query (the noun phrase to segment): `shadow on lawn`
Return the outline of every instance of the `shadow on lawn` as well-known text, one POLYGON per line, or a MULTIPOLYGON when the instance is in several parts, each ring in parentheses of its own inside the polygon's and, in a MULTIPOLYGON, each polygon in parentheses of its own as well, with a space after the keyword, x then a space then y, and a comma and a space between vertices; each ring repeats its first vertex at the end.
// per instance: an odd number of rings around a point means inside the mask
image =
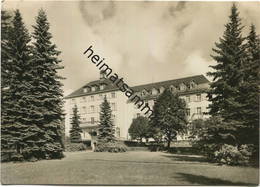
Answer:
POLYGON ((168 158, 170 158, 174 161, 181 161, 196 162, 202 162, 200 163, 205 162, 203 163, 207 162, 208 162, 205 157, 196 155, 184 155, 173 154, 169 155, 161 155, 168 158))
POLYGON ((224 180, 216 178, 211 178, 204 176, 200 175, 196 175, 184 173, 176 173, 181 176, 180 177, 180 178, 193 184, 202 185, 247 185, 254 186, 258 184, 247 183, 239 182, 234 182, 226 180, 224 180))
POLYGON ((89 161, 89 160, 94 161, 100 161, 109 162, 113 162, 120 163, 118 162, 125 163, 130 163, 145 164, 164 164, 171 165, 180 164, 184 164, 182 163, 175 163, 171 162, 159 161, 141 161, 125 160, 119 160, 103 159, 85 159, 89 161))

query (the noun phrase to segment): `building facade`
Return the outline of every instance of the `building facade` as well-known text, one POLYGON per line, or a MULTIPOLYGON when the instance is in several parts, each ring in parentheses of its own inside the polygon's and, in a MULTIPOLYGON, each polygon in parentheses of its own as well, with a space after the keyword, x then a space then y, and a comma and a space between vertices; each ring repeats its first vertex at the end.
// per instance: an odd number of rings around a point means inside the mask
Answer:
MULTIPOLYGON (((118 87, 109 80, 105 79, 105 74, 100 74, 100 79, 98 80, 92 81, 65 97, 65 108, 66 112, 65 121, 65 135, 69 137, 69 132, 71 128, 70 119, 73 113, 71 109, 77 105, 81 119, 82 137, 83 140, 91 140, 91 135, 95 134, 99 123, 99 118, 100 106, 105 96, 110 104, 112 111, 112 119, 115 126, 115 136, 119 139, 124 139, 122 140, 130 139, 128 131, 133 119, 141 115, 146 115, 137 106, 134 102, 128 99, 123 92, 120 91, 118 87)), ((209 79, 208 81, 204 75, 197 75, 195 76, 153 83, 131 87, 139 97, 143 99, 149 106, 152 109, 155 99, 168 87, 172 92, 176 92, 187 102, 187 112, 189 121, 200 118, 207 118, 206 114, 209 103, 206 97, 206 92, 209 88, 209 79)), ((185 137, 178 137, 178 139, 185 139, 185 137)))

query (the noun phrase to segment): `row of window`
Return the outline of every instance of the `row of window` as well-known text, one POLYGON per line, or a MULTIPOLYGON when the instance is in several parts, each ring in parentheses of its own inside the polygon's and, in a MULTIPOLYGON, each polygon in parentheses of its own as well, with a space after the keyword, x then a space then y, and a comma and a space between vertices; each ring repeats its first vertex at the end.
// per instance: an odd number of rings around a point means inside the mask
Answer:
MULTIPOLYGON (((192 89, 197 88, 197 84, 193 81, 191 81, 188 85, 183 83, 182 82, 179 86, 175 86, 173 85, 169 86, 169 89, 173 92, 180 91, 184 91, 188 89, 192 89)), ((142 90, 138 95, 142 96, 149 95, 149 94, 156 95, 162 93, 165 89, 164 85, 159 88, 153 88, 149 91, 145 89, 142 90)))
MULTIPOLYGON (((204 114, 202 112, 202 108, 200 107, 196 107, 195 109, 195 113, 192 114, 201 115, 204 114)), ((192 109, 188 108, 186 110, 187 115, 190 116, 191 116, 191 110, 192 109)))
MULTIPOLYGON (((98 111, 98 114, 101 110, 101 104, 98 106, 96 106, 92 105, 88 107, 90 108, 88 108, 85 106, 83 106, 83 107, 79 109, 79 111, 81 114, 90 113, 97 113, 98 111)), ((110 106, 112 111, 116 111, 117 110, 116 105, 116 103, 110 103, 110 106)), ((70 113, 72 114, 73 109, 72 108, 70 113)))
MULTIPOLYGON (((106 94, 93 95, 89 96, 84 96, 80 98, 80 102, 89 102, 97 100, 103 100, 105 96, 108 98, 116 98, 116 94, 117 93, 113 92, 109 94, 108 93, 106 94)), ((76 104, 76 99, 74 98, 72 99, 71 100, 71 104, 76 104)))
POLYGON ((84 94, 85 93, 89 92, 93 92, 97 91, 104 90, 106 86, 106 84, 102 84, 98 85, 88 86, 84 88, 83 89, 84 94))
POLYGON ((196 96, 194 97, 190 95, 189 95, 185 97, 185 101, 188 103, 193 102, 201 102, 202 100, 202 95, 200 94, 196 94, 196 96))
MULTIPOLYGON (((85 123, 83 122, 90 122, 92 124, 96 124, 94 123, 98 122, 99 118, 98 119, 94 117, 90 117, 90 119, 89 117, 90 121, 87 120, 87 118, 83 118, 82 117, 81 122, 85 123)), ((116 121, 116 117, 113 113, 112 115, 112 121, 115 122, 116 121)))
MULTIPOLYGON (((192 114, 198 115, 202 115, 203 114, 202 109, 202 107, 196 107, 195 109, 195 113, 192 114)), ((191 109, 189 108, 186 109, 187 116, 191 116, 191 109)), ((135 117, 138 117, 142 115, 141 113, 137 113, 135 117)))
MULTIPOLYGON (((187 102, 185 103, 196 102, 200 102, 204 99, 202 99, 202 95, 200 94, 196 94, 195 98, 192 94, 192 96, 190 95, 183 97, 182 98, 187 102)), ((153 107, 154 103, 154 100, 148 100, 150 101, 145 101, 145 104, 148 104, 149 107, 153 107)), ((136 109, 139 107, 136 105, 134 105, 135 109, 136 109)))

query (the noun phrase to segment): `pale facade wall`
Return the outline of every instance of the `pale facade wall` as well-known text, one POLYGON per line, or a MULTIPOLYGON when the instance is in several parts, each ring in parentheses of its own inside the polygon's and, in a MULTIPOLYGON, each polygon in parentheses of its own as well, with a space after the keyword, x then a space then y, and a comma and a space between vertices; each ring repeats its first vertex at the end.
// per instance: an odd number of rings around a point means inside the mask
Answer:
MULTIPOLYGON (((146 110, 141 111, 133 102, 129 102, 128 98, 124 93, 119 90, 115 90, 117 91, 112 91, 90 95, 66 99, 65 106, 65 114, 66 112, 65 121, 65 135, 69 137, 69 132, 71 128, 70 119, 72 116, 72 110, 76 103, 78 108, 80 117, 81 117, 82 126, 87 125, 93 126, 98 124, 99 118, 100 106, 103 101, 104 94, 106 96, 112 109, 112 113, 115 117, 116 136, 121 139, 129 139, 128 130, 131 124, 133 119, 140 115, 144 115, 146 110), (94 124, 90 122, 94 120, 94 124), (112 97, 114 93, 115 97, 112 97)), ((203 113, 208 112, 208 108, 209 102, 206 97, 207 93, 197 93, 193 93, 180 96, 182 98, 186 101, 187 107, 190 111, 190 115, 188 117, 189 121, 200 118, 205 118, 209 117, 203 113)), ((84 140, 88 140, 92 138, 89 133, 89 129, 83 127, 82 138, 84 140)), ((201 84, 197 85, 197 89, 205 89, 209 88, 209 84, 201 84)), ((148 100, 149 107, 152 109, 154 104, 154 100, 148 100)), ((152 89, 152 94, 157 94, 155 90, 152 89)), ((185 137, 178 136, 178 139, 185 139, 185 137)), ((160 92, 162 92, 163 87, 161 87, 160 92)))
MULTIPOLYGON (((115 118, 114 121, 116 129, 117 127, 117 131, 116 135, 123 138, 126 138, 128 129, 127 128, 124 124, 125 124, 125 120, 127 115, 126 111, 126 107, 127 97, 120 91, 112 91, 112 92, 108 92, 104 93, 85 96, 78 97, 71 99, 66 99, 65 108, 66 112, 65 121, 65 132, 66 136, 69 136, 69 132, 71 128, 70 119, 72 116, 73 111, 72 110, 75 105, 77 105, 82 124, 87 123, 91 125, 98 124, 99 118, 100 106, 103 101, 103 98, 106 94, 106 97, 109 103, 112 110, 112 114, 115 118), (112 98, 112 93, 116 96, 112 98), (93 121, 94 118, 94 123, 92 124, 91 121, 93 121)), ((85 139, 89 139, 90 137, 86 129, 83 128, 82 138, 85 139)))
MULTIPOLYGON (((207 118, 209 116, 203 113, 209 112, 208 111, 209 102, 206 97, 207 94, 205 93, 199 93, 197 94, 189 94, 184 96, 180 96, 180 98, 184 99, 186 103, 187 109, 190 109, 190 114, 188 117, 189 122, 190 122, 195 119, 203 118, 207 118)), ((132 122, 133 118, 135 118, 139 116, 145 116, 145 114, 146 110, 141 111, 134 103, 129 103, 127 104, 128 108, 128 113, 126 126, 129 128, 132 122)), ((187 139, 188 135, 189 134, 182 136, 177 136, 177 140, 180 140, 187 139)), ((154 100, 148 100, 148 104, 151 109, 152 109, 154 104, 154 100)))
MULTIPOLYGON (((128 130, 131 124, 133 119, 140 115, 144 116, 145 110, 141 111, 133 102, 127 102, 128 98, 120 91, 114 91, 112 92, 102 93, 106 95, 109 102, 115 104, 115 108, 112 108, 112 115, 115 115, 115 127, 118 127, 117 132, 117 136, 122 139, 129 139, 128 130), (111 93, 115 93, 115 98, 112 98, 111 93)), ((72 113, 72 109, 76 103, 78 108, 80 117, 82 122, 91 122, 91 118, 94 118, 95 124, 99 121, 99 117, 100 107, 99 107, 103 101, 100 97, 98 93, 94 95, 94 100, 89 96, 79 97, 72 99, 67 99, 65 104, 66 108, 65 126, 65 132, 66 136, 69 136, 69 131, 71 127, 70 120, 72 113), (94 110, 93 112, 91 106, 94 106, 94 110)), ((207 106, 208 108, 209 103, 206 97, 206 93, 200 94, 191 94, 180 97, 185 100, 187 105, 187 108, 190 109, 190 114, 188 117, 189 120, 192 120, 200 118, 204 118, 208 117, 203 113, 208 112, 207 106)), ((89 139, 91 138, 87 130, 83 128, 82 139, 89 139)), ((154 100, 149 100, 148 103, 150 108, 152 109, 154 104, 154 100)))

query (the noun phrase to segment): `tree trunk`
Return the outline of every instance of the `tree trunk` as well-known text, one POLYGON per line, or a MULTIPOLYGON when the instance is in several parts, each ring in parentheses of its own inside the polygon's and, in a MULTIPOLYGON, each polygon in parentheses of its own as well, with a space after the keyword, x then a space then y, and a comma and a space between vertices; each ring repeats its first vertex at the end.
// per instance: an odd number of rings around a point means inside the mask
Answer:
POLYGON ((169 152, 170 148, 171 140, 168 140, 167 143, 167 149, 169 152))

